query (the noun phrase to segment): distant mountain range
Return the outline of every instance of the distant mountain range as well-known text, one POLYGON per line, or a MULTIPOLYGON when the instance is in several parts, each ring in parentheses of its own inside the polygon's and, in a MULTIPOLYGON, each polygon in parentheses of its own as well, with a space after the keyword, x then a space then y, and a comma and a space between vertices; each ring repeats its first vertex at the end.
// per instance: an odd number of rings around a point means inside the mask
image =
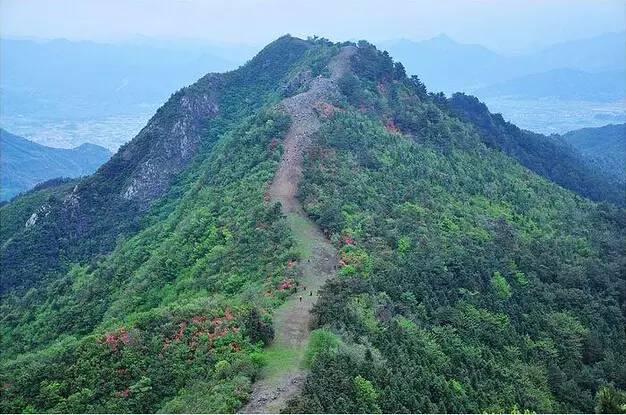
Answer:
POLYGON ((174 44, 164 44, 146 40, 124 43, 111 44, 57 40, 40 42, 29 40, 1 39, 0 44, 0 82, 2 115, 7 116, 22 115, 63 120, 134 114, 156 109, 171 93, 193 82, 206 73, 233 69, 245 61, 252 48, 246 46, 227 48, 194 43, 174 44))
MULTIPOLYGON (((136 39, 131 42, 111 44, 62 40, 43 41, 0 39, 0 91, 1 115, 6 116, 21 115, 64 120, 144 113, 147 109, 151 112, 174 91, 193 82, 206 73, 234 69, 251 57, 255 48, 249 45, 212 45, 191 41, 174 43, 160 42, 149 39, 136 39), (46 70, 40 70, 44 62, 46 70)), ((422 41, 396 40, 381 42, 379 46, 389 51, 393 57, 403 62, 408 72, 419 76, 433 91, 485 93, 503 95, 525 91, 530 83, 533 97, 551 96, 571 99, 613 100, 624 96, 623 80, 626 67, 624 54, 614 52, 623 49, 626 36, 624 32, 557 44, 540 51, 516 56, 505 56, 478 45, 459 43, 445 35, 422 41), (553 83, 553 78, 565 76, 565 82, 553 83), (592 88, 586 86, 591 79, 592 88)))
POLYGON ((485 85, 497 78, 497 68, 508 66, 509 59, 498 54, 480 45, 458 43, 446 35, 443 34, 428 40, 420 41, 403 40, 380 42, 379 46, 389 52, 392 57, 402 62, 408 73, 418 75, 423 82, 435 91, 443 91, 449 93, 466 90, 485 85))
MULTIPOLYGON (((137 38, 130 41, 112 44, 58 40, 45 41, 0 39, 0 115, 3 127, 23 135, 37 137, 45 144, 68 147, 90 142, 116 149, 129 140, 172 92, 192 83, 206 73, 234 69, 250 58, 257 49, 250 45, 219 45, 196 41, 162 41, 146 38, 137 38)), ((587 39, 557 44, 540 51, 514 56, 506 56, 479 45, 460 43, 445 35, 422 41, 396 40, 383 42, 379 45, 404 64, 409 74, 416 74, 433 91, 443 91, 449 94, 459 91, 472 93, 485 101, 491 109, 523 128, 547 134, 564 132, 583 127, 623 122, 620 100, 624 97, 626 73, 623 53, 614 53, 624 49, 625 33, 616 33, 587 39)))
POLYGON ((563 139, 577 149, 587 159, 590 164, 607 173, 614 176, 623 183, 626 179, 626 124, 612 125, 596 128, 586 128, 569 132, 563 135, 563 139))
POLYGON ((615 51, 625 51, 626 31, 557 44, 537 52, 513 56, 504 56, 479 45, 459 43, 444 35, 418 42, 407 40, 388 41, 380 43, 391 55, 404 63, 408 72, 419 76, 430 88, 450 93, 461 91, 494 95, 516 95, 535 98, 552 97, 564 99, 612 101, 623 99, 626 93, 624 85, 626 74, 626 55, 615 51))
POLYGON ((47 180, 60 177, 77 177, 93 173, 96 169, 110 158, 111 154, 109 150, 103 147, 87 143, 72 149, 51 148, 33 142, 0 129, 0 144, 1 156, 0 160, 1 180, 0 200, 7 200, 16 195, 26 191, 47 180))

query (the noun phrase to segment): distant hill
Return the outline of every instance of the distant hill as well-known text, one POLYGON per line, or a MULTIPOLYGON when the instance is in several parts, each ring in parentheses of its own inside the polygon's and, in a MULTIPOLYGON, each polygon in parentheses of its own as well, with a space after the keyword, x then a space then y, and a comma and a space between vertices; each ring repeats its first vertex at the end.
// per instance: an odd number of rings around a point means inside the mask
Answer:
POLYGON ((29 190, 38 184, 53 178, 62 177, 77 177, 93 173, 96 169, 110 158, 111 154, 109 150, 103 147, 87 143, 72 149, 64 149, 47 147, 33 142, 0 129, 0 148, 2 156, 0 160, 1 182, 0 200, 6 200, 22 192, 29 190))
MULTIPOLYGON (((406 40, 389 41, 380 43, 381 47, 385 49, 394 57, 402 61, 409 73, 418 75, 432 89, 452 93, 457 91, 476 92, 479 88, 532 74, 537 74, 558 69, 567 69, 588 72, 613 72, 626 70, 626 59, 624 54, 615 52, 625 50, 626 32, 607 34, 590 38, 555 44, 540 51, 514 56, 504 56, 479 45, 465 44, 457 42, 445 35, 418 42, 406 40)), ((578 82, 565 85, 573 91, 566 94, 574 96, 576 90, 584 89, 587 78, 581 77, 578 82)), ((625 90, 619 89, 619 96, 623 98, 625 90)), ((562 88, 558 94, 565 94, 562 88)))
MULTIPOLYGON (((459 43, 444 34, 430 39, 417 42, 404 39, 379 43, 380 47, 387 50, 394 58, 402 62, 410 74, 418 74, 422 81, 434 90, 441 90, 450 93, 461 90, 465 91, 482 86, 495 80, 501 80, 510 77, 500 71, 505 67, 508 74, 513 67, 512 60, 488 49, 480 45, 459 43), (459 68, 464 68, 460 72, 459 68)), ((515 74, 522 73, 516 70, 515 74)))
POLYGON ((621 182, 625 182, 626 170, 626 124, 613 124, 602 127, 596 128, 585 128, 573 131, 563 135, 563 139, 580 151, 591 164, 604 171, 618 178, 621 182))
POLYGON ((610 33, 587 38, 557 43, 540 51, 521 56, 518 62, 525 64, 527 68, 545 68, 545 70, 559 68, 576 68, 581 70, 593 72, 621 70, 626 69, 626 54, 623 53, 626 46, 626 31, 610 33))

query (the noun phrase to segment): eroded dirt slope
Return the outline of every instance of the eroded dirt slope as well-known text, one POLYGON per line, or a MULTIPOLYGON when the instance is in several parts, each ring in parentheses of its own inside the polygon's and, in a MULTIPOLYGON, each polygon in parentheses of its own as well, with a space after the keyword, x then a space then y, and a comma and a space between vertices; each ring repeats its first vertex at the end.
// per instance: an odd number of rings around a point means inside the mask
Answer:
POLYGON ((337 252, 314 222, 307 217, 296 197, 297 191, 302 175, 303 158, 321 124, 315 109, 320 102, 332 102, 340 95, 336 83, 349 67, 349 58, 355 52, 355 47, 345 47, 329 63, 330 77, 313 79, 308 90, 283 100, 280 106, 293 120, 285 139, 283 157, 270 189, 271 202, 281 202, 283 212, 287 217, 293 234, 305 255, 299 265, 301 272, 300 291, 279 308, 274 315, 275 341, 266 351, 270 358, 260 380, 255 383, 250 402, 242 411, 246 413, 278 413, 289 399, 298 393, 303 383, 306 372, 303 365, 304 351, 310 335, 311 310, 317 299, 317 292, 336 272, 337 252))

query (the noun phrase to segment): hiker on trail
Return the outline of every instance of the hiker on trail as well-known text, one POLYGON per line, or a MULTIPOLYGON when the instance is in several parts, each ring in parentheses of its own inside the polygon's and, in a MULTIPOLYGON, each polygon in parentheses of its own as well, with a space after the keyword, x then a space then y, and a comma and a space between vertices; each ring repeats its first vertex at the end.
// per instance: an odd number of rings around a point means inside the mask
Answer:
POLYGON ((299 297, 299 301, 302 302, 302 296, 300 295, 299 297))

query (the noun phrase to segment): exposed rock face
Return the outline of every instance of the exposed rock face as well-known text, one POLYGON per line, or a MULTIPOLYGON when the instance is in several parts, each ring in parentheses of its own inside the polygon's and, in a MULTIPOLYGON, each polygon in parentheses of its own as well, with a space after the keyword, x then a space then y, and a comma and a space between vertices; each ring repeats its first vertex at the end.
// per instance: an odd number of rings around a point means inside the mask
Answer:
POLYGON ((197 152, 206 127, 219 112, 219 98, 223 80, 220 74, 208 74, 193 85, 176 92, 157 112, 133 140, 127 144, 92 176, 75 187, 57 207, 57 214, 65 219, 66 233, 72 237, 86 236, 99 220, 89 206, 93 207, 95 201, 99 201, 113 210, 133 211, 140 212, 148 210, 152 202, 166 193, 173 178, 184 169, 197 152), (102 183, 108 183, 109 186, 101 187, 102 183))
POLYGON ((38 210, 31 215, 27 221, 26 220, 25 227, 28 228, 34 226, 37 222, 39 218, 43 216, 43 217, 47 216, 50 212, 50 206, 47 202, 46 204, 42 205, 38 210))
POLYGON ((0 261, 10 271, 0 283, 0 296, 9 287, 15 287, 38 278, 48 272, 62 271, 64 264, 59 260, 62 254, 77 259, 109 252, 115 245, 117 236, 137 231, 140 215, 149 209, 152 203, 167 192, 174 177, 183 170, 197 153, 206 128, 219 113, 220 107, 219 102, 224 84, 223 75, 209 74, 193 85, 177 92, 157 112, 149 122, 133 140, 124 146, 94 174, 84 179, 70 191, 58 199, 47 202, 33 212, 24 225, 24 231, 7 241, 0 254, 0 261), (34 264, 28 269, 28 276, 23 278, 20 266, 20 254, 24 249, 24 245, 37 252, 46 252, 40 257, 53 259, 34 264))
POLYGON ((311 70, 304 70, 292 78, 283 88, 282 92, 284 96, 291 96, 295 94, 300 90, 308 86, 313 78, 312 75, 311 70))
MULTIPOLYGON (((135 201, 139 204, 142 210, 147 208, 152 201, 165 193, 172 178, 181 171, 196 153, 202 137, 203 129, 209 120, 218 115, 219 107, 217 92, 219 81, 219 75, 209 75, 198 82, 203 84, 204 93, 189 93, 190 87, 176 93, 139 134, 135 140, 141 143, 150 141, 149 151, 142 157, 121 193, 123 199, 135 201), (171 116, 160 116, 164 113, 171 116)), ((132 159, 132 154, 137 150, 135 145, 126 147, 121 153, 121 157, 125 159, 132 159)))

